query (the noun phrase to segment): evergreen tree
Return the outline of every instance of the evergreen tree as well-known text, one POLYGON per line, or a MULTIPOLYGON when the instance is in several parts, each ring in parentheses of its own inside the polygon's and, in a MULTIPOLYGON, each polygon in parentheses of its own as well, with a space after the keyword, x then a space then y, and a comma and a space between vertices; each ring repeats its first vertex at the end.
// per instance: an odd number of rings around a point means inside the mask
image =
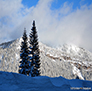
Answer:
POLYGON ((78 75, 77 77, 76 75, 76 79, 79 79, 78 75))
POLYGON ((32 27, 30 35, 29 34, 30 39, 29 44, 30 42, 29 50, 30 48, 29 52, 31 64, 31 75, 32 77, 39 76, 40 76, 40 69, 39 71, 40 66, 40 62, 39 49, 38 41, 38 37, 35 25, 35 21, 33 21, 33 27, 32 27))
POLYGON ((24 28, 24 33, 22 38, 23 40, 21 43, 21 49, 20 53, 21 51, 20 58, 23 59, 19 62, 21 63, 19 67, 19 73, 27 75, 29 75, 30 70, 30 66, 31 62, 30 64, 28 55, 29 51, 28 50, 27 39, 28 41, 26 31, 24 28))

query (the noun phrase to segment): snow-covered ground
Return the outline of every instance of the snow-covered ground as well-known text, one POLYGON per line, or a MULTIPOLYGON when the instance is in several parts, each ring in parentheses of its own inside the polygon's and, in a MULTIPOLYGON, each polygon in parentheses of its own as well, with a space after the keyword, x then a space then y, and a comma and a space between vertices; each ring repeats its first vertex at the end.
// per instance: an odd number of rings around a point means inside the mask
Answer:
POLYGON ((81 80, 77 79, 69 80, 64 78, 60 76, 60 77, 51 78, 46 76, 33 77, 29 77, 21 74, 14 73, 4 72, 0 71, 0 91, 78 91, 76 90, 81 91, 92 91, 92 81, 81 80))

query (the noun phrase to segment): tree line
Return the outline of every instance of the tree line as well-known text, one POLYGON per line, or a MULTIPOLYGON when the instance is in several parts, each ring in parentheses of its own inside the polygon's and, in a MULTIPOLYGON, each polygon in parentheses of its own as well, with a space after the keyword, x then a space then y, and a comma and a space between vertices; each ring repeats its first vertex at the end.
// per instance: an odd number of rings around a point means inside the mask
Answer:
POLYGON ((28 39, 26 32, 26 29, 24 29, 23 38, 22 36, 23 41, 21 42, 21 46, 20 57, 21 61, 19 62, 20 64, 19 68, 19 72, 20 74, 24 74, 28 76, 35 77, 36 76, 40 76, 40 69, 39 71, 40 65, 40 58, 39 54, 40 54, 39 50, 38 37, 35 24, 35 21, 33 21, 33 26, 31 30, 31 33, 29 35, 29 42, 28 39))

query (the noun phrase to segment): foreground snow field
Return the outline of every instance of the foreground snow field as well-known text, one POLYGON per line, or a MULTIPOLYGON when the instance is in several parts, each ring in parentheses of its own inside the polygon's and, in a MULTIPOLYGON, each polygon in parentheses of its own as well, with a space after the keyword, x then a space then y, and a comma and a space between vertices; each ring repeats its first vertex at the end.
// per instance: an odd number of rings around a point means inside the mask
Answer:
POLYGON ((92 81, 81 80, 77 79, 69 80, 64 78, 60 76, 60 77, 51 78, 46 76, 33 77, 33 78, 20 74, 14 73, 4 72, 0 71, 0 91, 78 91, 76 90, 81 91, 92 91, 92 81))

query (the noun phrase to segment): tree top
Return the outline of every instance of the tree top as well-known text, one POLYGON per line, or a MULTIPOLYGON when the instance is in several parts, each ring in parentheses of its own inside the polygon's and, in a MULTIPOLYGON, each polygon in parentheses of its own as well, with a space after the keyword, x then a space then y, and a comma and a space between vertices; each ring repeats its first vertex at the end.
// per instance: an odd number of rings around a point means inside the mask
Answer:
POLYGON ((35 27, 35 20, 33 20, 33 27, 35 27))

